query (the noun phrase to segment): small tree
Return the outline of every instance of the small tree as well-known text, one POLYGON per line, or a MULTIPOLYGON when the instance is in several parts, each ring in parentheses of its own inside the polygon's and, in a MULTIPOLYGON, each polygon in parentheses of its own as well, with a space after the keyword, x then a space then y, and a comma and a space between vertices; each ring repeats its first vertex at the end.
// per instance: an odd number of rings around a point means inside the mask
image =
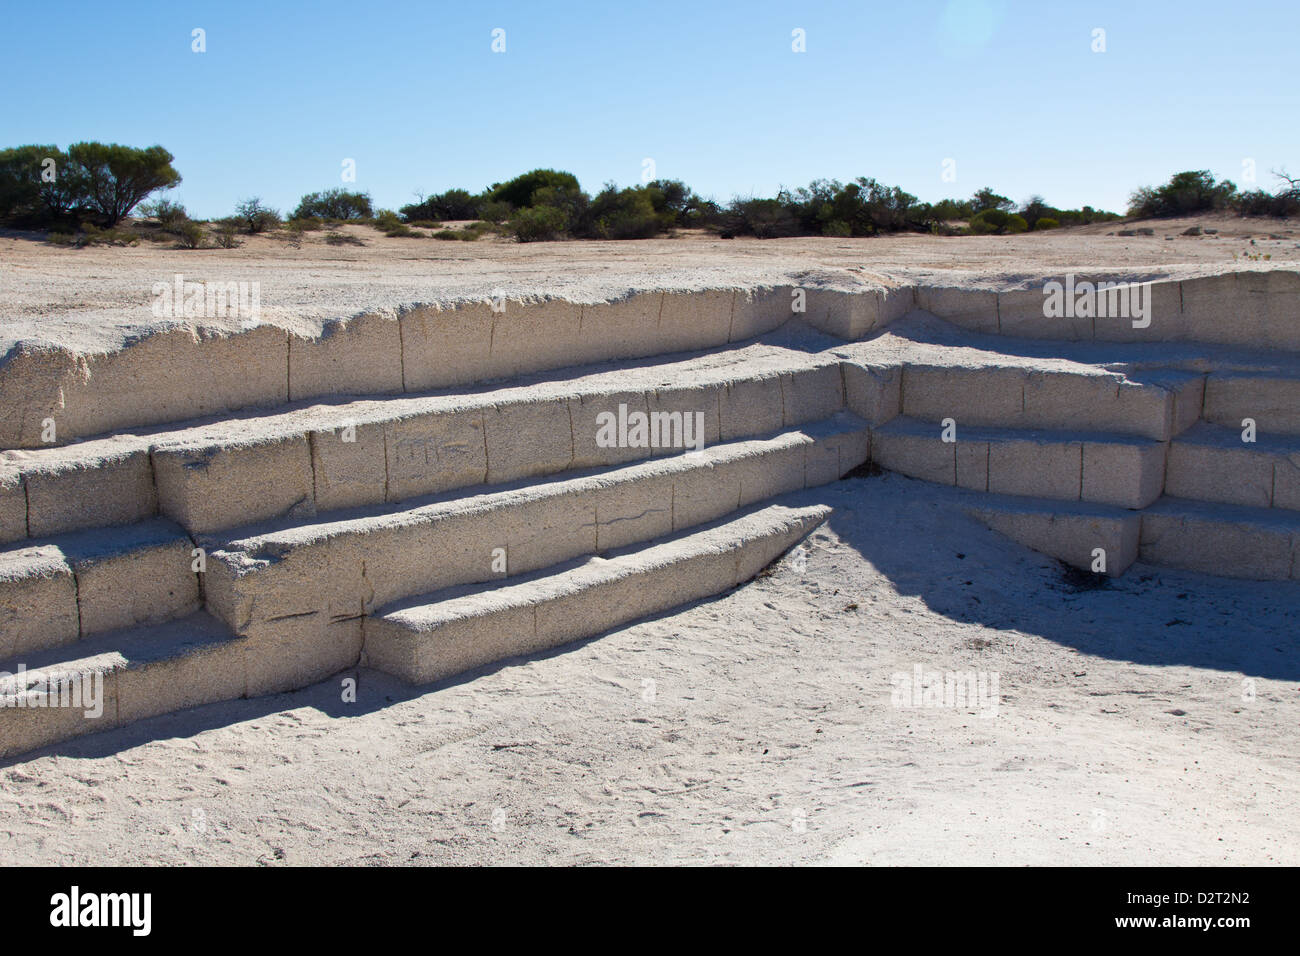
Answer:
POLYGON ((250 235, 273 229, 279 225, 281 218, 279 211, 265 206, 259 197, 254 197, 241 201, 236 207, 235 216, 250 235))
POLYGON ((337 187, 332 189, 303 196, 298 206, 291 215, 292 219, 318 218, 336 220, 367 219, 372 217, 372 202, 368 193, 352 192, 337 187))
POLYGON ((22 225, 46 226, 58 224, 68 219, 80 203, 82 188, 75 171, 69 164, 66 153, 52 145, 26 145, 0 151, 0 220, 22 225))
POLYGON ((986 210, 1000 210, 1006 212, 1010 212, 1014 205, 1013 201, 1006 197, 998 194, 988 187, 984 187, 976 192, 972 198, 973 212, 977 214, 986 210))
POLYGON ((113 144, 82 142, 73 144, 68 151, 68 164, 72 175, 83 192, 88 211, 109 228, 119 223, 146 197, 157 190, 173 188, 183 180, 172 165, 173 155, 159 145, 143 149, 113 144))

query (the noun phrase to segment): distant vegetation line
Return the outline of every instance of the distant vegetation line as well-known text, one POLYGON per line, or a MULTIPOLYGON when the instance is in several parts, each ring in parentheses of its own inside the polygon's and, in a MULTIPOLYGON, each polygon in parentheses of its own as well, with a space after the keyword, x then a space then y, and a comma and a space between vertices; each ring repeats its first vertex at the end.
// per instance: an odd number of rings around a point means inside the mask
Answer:
MULTIPOLYGON (((144 200, 183 181, 168 150, 83 142, 62 150, 52 145, 29 145, 0 150, 0 225, 46 231, 51 242, 79 244, 136 240, 116 228, 135 210, 158 222, 157 238, 195 249, 209 241, 228 248, 239 244, 240 234, 286 231, 290 238, 337 223, 366 223, 393 237, 426 236, 412 227, 430 228, 435 239, 474 240, 487 233, 511 235, 522 242, 567 239, 647 239, 681 228, 706 229, 726 238, 745 236, 764 238, 805 236, 864 237, 903 232, 955 235, 1011 234, 1114 220, 1122 216, 1095 208, 1059 209, 1037 196, 1019 204, 984 187, 969 198, 927 203, 897 187, 863 176, 849 183, 823 179, 770 197, 736 197, 724 204, 701 197, 680 180, 657 180, 624 189, 610 183, 591 196, 571 173, 539 168, 476 193, 454 188, 393 210, 375 210, 368 193, 337 188, 306 194, 287 218, 255 198, 242 201, 232 215, 205 225, 190 218, 183 206, 164 198, 144 200), (473 222, 469 228, 443 229, 447 221, 473 222)), ((1300 216, 1300 180, 1280 171, 1278 189, 1242 191, 1202 170, 1178 173, 1162 186, 1138 188, 1130 198, 1129 216, 1162 217, 1217 210, 1256 216, 1300 216)), ((353 241, 342 233, 330 232, 328 242, 353 241)))

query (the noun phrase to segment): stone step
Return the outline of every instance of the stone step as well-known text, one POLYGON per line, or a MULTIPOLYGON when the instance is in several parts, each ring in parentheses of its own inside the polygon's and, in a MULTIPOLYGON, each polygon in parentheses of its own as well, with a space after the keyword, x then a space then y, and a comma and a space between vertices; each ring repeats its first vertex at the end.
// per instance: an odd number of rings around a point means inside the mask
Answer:
POLYGON ((198 608, 200 595, 190 537, 169 521, 154 519, 137 524, 47 538, 0 550, 0 658, 18 657, 76 643, 94 634, 142 624, 156 623, 190 614, 198 608))
POLYGON ((88 733, 119 727, 140 719, 241 696, 246 692, 242 644, 222 624, 201 611, 178 620, 147 627, 135 627, 102 634, 72 646, 51 649, 17 660, 0 662, 0 756, 9 756, 88 733))
POLYGON ((1163 484, 1166 444, 1148 439, 1103 433, 1024 430, 956 425, 954 442, 944 442, 942 425, 901 416, 872 429, 872 460, 884 468, 927 481, 983 492, 1105 504, 1134 509, 1144 507, 1159 498, 1163 484))
POLYGON ((565 474, 514 486, 462 490, 428 502, 258 530, 245 538, 212 545, 204 578, 208 610, 249 641, 247 652, 251 694, 310 684, 356 660, 362 643, 361 620, 375 608, 415 595, 459 585, 483 583, 632 545, 714 520, 777 495, 834 481, 869 458, 866 424, 846 412, 829 420, 768 438, 733 442, 686 454, 595 471, 565 474))
POLYGON ((1300 278, 1294 271, 1260 270, 1172 279, 1144 275, 1096 274, 1057 275, 1018 289, 977 288, 928 284, 917 286, 915 306, 972 331, 1018 338, 1090 342, 1143 343, 1195 342, 1219 345, 1300 351, 1300 278), (1073 300, 1074 307, 1054 313, 1049 304, 1049 292, 1073 300), (1094 294, 1097 282, 1119 283, 1128 290, 1094 294), (1091 307, 1078 308, 1085 293, 1091 307), (1059 283, 1060 289, 1048 288, 1047 282, 1059 283), (1084 287, 1083 282, 1093 282, 1092 290, 1084 287), (1140 292, 1133 288, 1134 282, 1143 286, 1140 292))
POLYGON ((1138 558, 1142 513, 1108 506, 1081 502, 1068 503, 1044 499, 991 495, 969 495, 965 504, 966 512, 993 530, 1025 546, 1085 570, 1097 569, 1109 576, 1119 576, 1138 558))
POLYGON ((951 418, 960 426, 1074 430, 1115 433, 1165 441, 1189 427, 1200 415, 1204 375, 1176 370, 1146 372, 1140 379, 1099 368, 1059 363, 1062 367, 1035 367, 989 355, 985 364, 967 365, 908 361, 902 366, 899 407, 903 416, 936 422, 951 418))
POLYGON ((639 412, 667 425, 676 439, 687 415, 704 423, 702 440, 707 444, 755 436, 825 418, 843 408, 843 382, 837 359, 780 347, 756 345, 724 353, 596 371, 568 380, 535 380, 476 392, 304 406, 139 435, 115 436, 58 448, 0 454, 0 541, 131 522, 160 512, 192 533, 209 533, 287 514, 306 517, 321 511, 401 500, 458 488, 638 460, 681 450, 673 447, 601 447, 600 415, 639 412))
POLYGON ((1300 515, 1283 510, 1164 497, 1142 512, 1140 560, 1149 563, 1221 576, 1265 580, 1300 579, 1300 515))
POLYGON ((1300 437, 1257 432, 1253 442, 1243 442, 1243 429, 1201 422, 1170 443, 1164 493, 1172 497, 1255 507, 1300 510, 1300 437))
POLYGON ((432 682, 512 656, 535 653, 600 634, 639 619, 721 593, 747 581, 827 519, 832 509, 822 506, 795 508, 771 505, 710 527, 676 535, 607 558, 598 556, 519 579, 422 596, 380 609, 364 620, 364 662, 412 683, 432 682))
POLYGON ((0 448, 39 448, 47 443, 47 424, 54 422, 56 444, 105 433, 330 396, 417 393, 547 370, 718 347, 748 340, 775 329, 792 318, 791 288, 762 287, 640 292, 605 301, 585 302, 504 294, 491 300, 423 302, 322 322, 276 317, 292 328, 241 318, 213 320, 174 318, 132 331, 114 345, 87 353, 41 341, 19 341, 0 355, 0 448))
POLYGON ((1251 419, 1259 435, 1300 435, 1300 375, 1283 372, 1245 370, 1213 372, 1207 376, 1202 417, 1208 422, 1241 432, 1244 420, 1251 419))

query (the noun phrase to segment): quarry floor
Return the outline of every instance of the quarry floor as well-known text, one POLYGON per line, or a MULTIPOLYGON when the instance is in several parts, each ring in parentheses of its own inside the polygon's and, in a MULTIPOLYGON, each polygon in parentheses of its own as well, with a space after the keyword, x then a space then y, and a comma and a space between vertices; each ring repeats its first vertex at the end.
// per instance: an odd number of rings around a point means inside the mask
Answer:
POLYGON ((295 693, 204 707, 70 742, 0 766, 0 864, 798 863, 889 864, 1300 864, 1300 747, 1300 585, 1220 579, 1138 566, 1103 587, 964 518, 948 491, 888 474, 845 480, 795 498, 834 505, 832 520, 759 579, 725 596, 536 658, 514 659, 442 685, 415 689, 365 670, 295 693), (894 706, 893 676, 922 672, 977 671, 998 677, 997 709, 894 706), (341 678, 359 679, 356 702, 342 701, 341 678))

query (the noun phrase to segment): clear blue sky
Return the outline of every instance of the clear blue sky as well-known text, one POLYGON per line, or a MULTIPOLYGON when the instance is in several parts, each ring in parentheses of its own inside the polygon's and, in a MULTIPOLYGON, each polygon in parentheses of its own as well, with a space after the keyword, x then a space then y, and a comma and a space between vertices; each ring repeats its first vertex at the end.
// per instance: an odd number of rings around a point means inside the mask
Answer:
POLYGON ((754 0, 674 2, 392 2, 369 0, 171 2, 6 0, 0 28, 0 145, 97 140, 171 149, 185 181, 173 194, 198 217, 225 216, 238 199, 256 194, 287 210, 302 193, 341 184, 342 160, 355 159, 358 187, 389 208, 456 185, 475 190, 539 165, 572 170, 588 190, 640 182, 643 158, 653 158, 659 177, 682 179, 705 196, 766 195, 819 178, 875 177, 927 199, 968 195, 987 184, 1019 201, 1036 192, 1060 207, 1090 204, 1122 211, 1130 191, 1187 168, 1207 168, 1242 185, 1242 160, 1255 159, 1259 185, 1272 185, 1271 167, 1300 171, 1300 1, 1272 0, 1227 5, 1199 0, 1100 2, 977 0, 827 3, 754 0), (207 53, 191 52, 191 30, 205 29, 207 53), (1092 53, 1094 27, 1105 29, 1106 53, 1092 53), (506 52, 491 52, 494 28, 505 29, 506 52), (806 53, 791 52, 795 28, 806 32, 806 53), (944 159, 955 160, 956 182, 942 181, 944 159))

